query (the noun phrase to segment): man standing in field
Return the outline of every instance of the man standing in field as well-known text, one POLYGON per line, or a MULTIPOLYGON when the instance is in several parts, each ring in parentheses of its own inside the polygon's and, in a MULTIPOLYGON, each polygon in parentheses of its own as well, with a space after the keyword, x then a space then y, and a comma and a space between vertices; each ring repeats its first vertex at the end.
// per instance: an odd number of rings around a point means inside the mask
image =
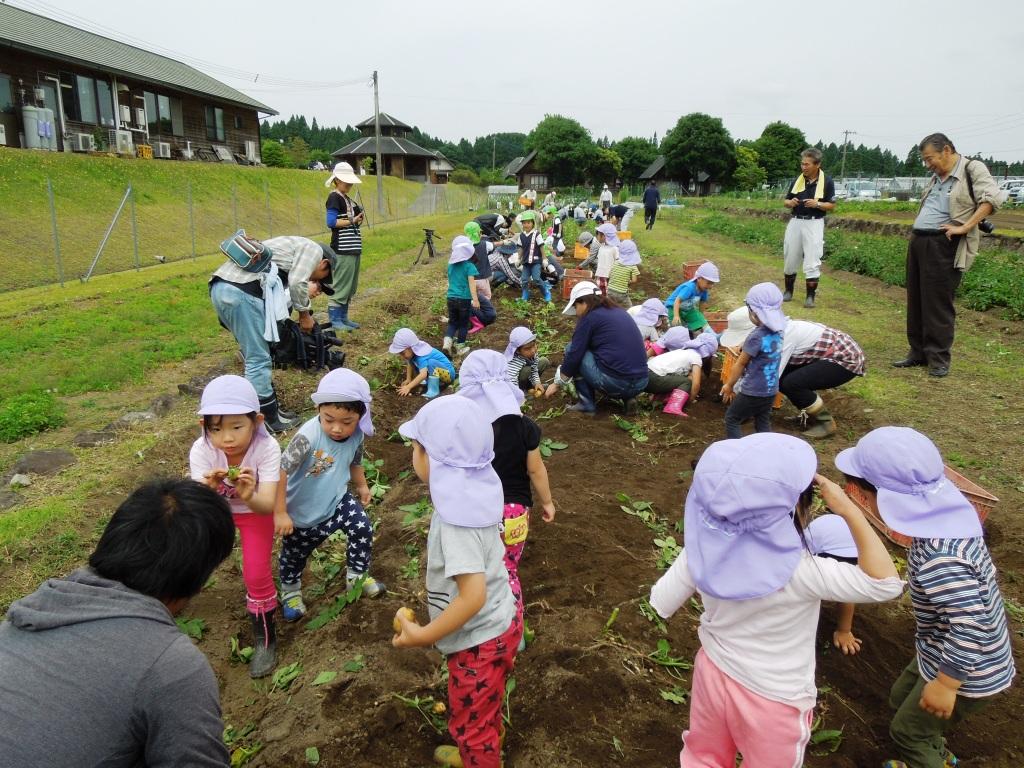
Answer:
POLYGON ((801 152, 801 174, 796 177, 787 194, 783 205, 793 212, 785 230, 784 245, 784 269, 785 289, 783 295, 783 301, 792 301, 797 274, 802 265, 805 278, 806 294, 804 307, 814 308, 824 246, 824 227, 826 213, 835 208, 835 189, 833 179, 825 175, 820 166, 822 155, 821 151, 812 147, 801 152))
POLYGON ((942 378, 948 375, 955 329, 955 293, 964 273, 972 264, 980 245, 979 223, 998 209, 1001 194, 986 165, 978 160, 968 160, 958 154, 949 138, 940 132, 924 137, 919 145, 922 161, 933 174, 923 193, 908 248, 906 275, 907 305, 907 335, 910 348, 906 358, 892 363, 896 367, 928 366, 929 375, 942 378))
POLYGON ((661 200, 659 191, 654 181, 650 180, 643 194, 644 216, 647 230, 652 230, 661 200))
POLYGON ((190 768, 222 768, 228 765, 217 681, 205 656, 177 626, 174 618, 204 586, 217 566, 231 553, 236 532, 227 500, 205 486, 190 480, 175 479, 151 482, 135 490, 113 514, 86 566, 65 577, 49 579, 33 593, 13 603, 0 627, 0 764, 22 768, 48 768, 52 766, 186 766, 190 768))

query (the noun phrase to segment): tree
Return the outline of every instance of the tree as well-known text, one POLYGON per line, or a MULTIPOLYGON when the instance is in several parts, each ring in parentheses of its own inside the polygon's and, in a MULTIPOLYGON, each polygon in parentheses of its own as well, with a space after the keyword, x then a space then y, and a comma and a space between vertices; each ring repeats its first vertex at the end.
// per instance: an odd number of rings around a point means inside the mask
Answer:
POLYGON ((288 163, 284 148, 278 141, 271 139, 262 141, 261 152, 262 163, 267 166, 274 167, 286 167, 288 163))
POLYGON ((286 142, 284 146, 284 151, 287 158, 288 165, 295 168, 305 168, 309 162, 310 150, 309 144, 305 140, 299 136, 292 136, 286 142))
POLYGON ((665 137, 662 144, 662 153, 666 159, 666 169, 669 175, 688 183, 697 178, 702 171, 715 180, 728 180, 736 165, 736 148, 729 133, 725 128, 720 118, 715 118, 703 113, 692 113, 681 118, 665 137))
POLYGON ((587 129, 575 120, 558 115, 547 115, 527 136, 524 148, 528 151, 537 150, 536 161, 538 168, 550 174, 551 185, 565 185, 574 184, 581 180, 586 170, 592 163, 596 148, 587 129))
POLYGON ((596 146, 591 161, 586 170, 586 177, 592 182, 596 183, 601 180, 614 180, 620 177, 623 164, 622 160, 615 150, 596 146))
POLYGON ((795 177, 799 169, 799 153, 808 147, 807 139, 802 131, 781 121, 776 121, 767 125, 753 147, 758 154, 761 167, 765 170, 768 180, 773 183, 786 178, 795 177))
POLYGON ((736 189, 747 191, 758 189, 766 182, 767 176, 765 170, 759 165, 757 152, 749 146, 738 146, 736 150, 736 157, 737 161, 736 168, 733 174, 733 183, 736 189))
POLYGON ((656 158, 658 154, 657 145, 649 139, 634 137, 626 137, 614 144, 612 148, 621 158, 622 163, 621 174, 623 180, 627 182, 635 182, 639 176, 656 158))
POLYGON ((903 164, 903 174, 907 176, 921 176, 925 175, 925 169, 922 162, 919 148, 916 144, 911 147, 903 164))

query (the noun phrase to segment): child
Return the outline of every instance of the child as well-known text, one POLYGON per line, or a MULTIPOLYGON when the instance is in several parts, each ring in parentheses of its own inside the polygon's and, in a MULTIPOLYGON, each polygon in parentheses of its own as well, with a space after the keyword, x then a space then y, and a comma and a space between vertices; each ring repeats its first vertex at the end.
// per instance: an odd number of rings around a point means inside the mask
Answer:
POLYGON ((447 268, 448 284, 447 295, 448 322, 443 342, 442 351, 451 354, 454 335, 456 346, 455 353, 460 356, 468 353, 469 347, 465 344, 470 323, 471 311, 480 309, 476 279, 479 271, 472 260, 475 253, 473 244, 468 237, 461 235, 452 239, 452 249, 447 268))
POLYGON ((619 243, 616 259, 610 271, 607 290, 609 297, 625 309, 633 305, 628 294, 629 286, 637 282, 640 275, 638 266, 641 262, 639 251, 634 241, 626 240, 619 243))
POLYGON ((518 237, 518 244, 521 262, 522 300, 529 301, 529 285, 531 280, 539 285, 545 302, 551 303, 550 285, 543 279, 542 270, 547 268, 544 246, 540 232, 536 228, 536 214, 532 211, 526 211, 521 215, 523 231, 518 237))
MULTIPOLYGON (((857 565, 857 550, 848 526, 839 515, 827 514, 815 518, 806 529, 806 539, 809 550, 815 555, 857 565)), ((852 629, 855 606, 851 603, 842 603, 839 609, 839 616, 836 629, 833 633, 833 644, 846 655, 853 655, 860 651, 861 640, 853 635, 852 629)))
POLYGON ((518 574, 518 567, 529 530, 529 514, 533 504, 531 484, 539 496, 544 522, 554 521, 555 513, 546 470, 539 448, 542 433, 538 425, 519 410, 524 398, 523 391, 504 376, 506 364, 504 356, 492 350, 477 350, 469 355, 460 367, 460 387, 458 395, 474 401, 492 424, 494 435, 494 458, 491 464, 501 481, 504 497, 502 536, 505 547, 505 564, 508 571, 510 584, 519 612, 523 612, 522 590, 518 574))
POLYGON ((370 412, 371 397, 368 382, 356 372, 340 367, 323 376, 312 398, 319 413, 301 426, 282 456, 282 466, 287 475, 287 507, 295 526, 292 533, 283 537, 279 558, 279 576, 282 594, 282 610, 284 621, 295 622, 307 613, 301 594, 301 576, 311 552, 333 533, 342 530, 347 538, 347 582, 350 589, 359 579, 363 579, 362 595, 375 598, 386 591, 385 586, 368 575, 372 559, 373 525, 363 508, 372 501, 362 465, 364 438, 374 435, 370 412), (350 479, 356 496, 348 490, 350 479))
POLYGON ((596 281, 602 296, 607 295, 607 283, 613 266, 618 257, 618 247, 619 242, 615 225, 603 223, 596 228, 596 237, 600 245, 598 250, 595 274, 596 281))
POLYGON ((684 417, 688 415, 682 411, 689 400, 698 400, 704 375, 704 363, 711 360, 718 348, 717 339, 713 333, 705 333, 692 340, 688 338, 689 333, 685 329, 677 327, 671 329, 656 343, 650 346, 648 363, 649 377, 646 392, 665 397, 663 413, 684 417))
POLYGON ((816 473, 816 454, 808 443, 788 435, 767 433, 712 443, 696 465, 684 512, 684 549, 651 591, 650 603, 666 619, 686 604, 695 591, 700 593, 704 607, 698 631, 701 645, 693 672, 689 720, 680 761, 681 768, 734 768, 737 752, 742 752, 743 764, 763 768, 800 766, 810 734, 815 702, 815 638, 821 601, 880 602, 898 598, 903 586, 886 549, 860 511, 836 484, 816 473), (804 549, 801 536, 816 486, 835 513, 846 519, 858 548, 858 566, 814 557, 804 549))
POLYGON ((465 224, 464 232, 474 246, 473 264, 477 268, 476 285, 479 308, 471 308, 470 327, 468 333, 472 335, 480 331, 485 327, 495 322, 497 315, 496 311, 491 301, 492 297, 490 280, 493 273, 490 261, 490 255, 494 250, 494 243, 488 238, 484 237, 479 222, 474 220, 465 224))
POLYGON ((874 511, 893 529, 913 538, 907 556, 907 571, 916 622, 916 654, 891 689, 890 704, 896 711, 889 730, 902 760, 886 761, 887 768, 954 766, 957 759, 945 750, 943 737, 949 726, 978 711, 996 694, 1010 687, 1015 671, 1004 606, 979 519, 972 505, 945 475, 943 460, 934 444, 923 434, 905 427, 883 427, 874 430, 836 457, 836 466, 863 489, 874 511))
POLYGON ((708 326, 702 310, 709 300, 709 287, 721 281, 718 267, 708 260, 699 266, 693 279, 685 282, 676 287, 665 301, 669 314, 670 323, 675 326, 682 325, 697 334, 708 326))
POLYGON ((771 413, 775 396, 778 390, 782 342, 782 333, 788 320, 782 313, 782 293, 772 282, 754 285, 747 293, 746 300, 751 322, 756 326, 744 340, 739 358, 732 367, 728 380, 721 389, 722 401, 730 405, 725 416, 726 435, 730 438, 742 437, 741 424, 749 418, 754 417, 756 432, 771 432, 771 413))
POLYGON ((214 378, 203 390, 199 412, 203 433, 193 444, 190 453, 190 476, 228 499, 235 524, 240 533, 242 553, 242 574, 247 593, 246 602, 254 637, 254 653, 250 663, 250 676, 255 679, 269 675, 276 665, 276 634, 274 622, 277 595, 271 569, 274 535, 291 533, 292 523, 285 511, 275 511, 279 480, 283 483, 280 447, 265 428, 256 391, 248 380, 235 374, 214 378))
POLYGON ((529 389, 529 393, 535 397, 543 396, 541 373, 549 367, 550 363, 546 357, 537 357, 537 338, 530 329, 524 326, 516 326, 510 333, 504 356, 507 362, 507 376, 510 382, 523 389, 529 389))
POLYGON ((657 298, 649 298, 640 305, 631 307, 627 311, 633 318, 641 332, 646 344, 657 342, 660 337, 668 328, 668 311, 663 302, 657 298))
POLYGON ((426 383, 426 391, 423 396, 429 399, 437 396, 443 388, 453 384, 457 378, 456 370, 450 360, 442 353, 419 339, 411 329, 401 327, 395 334, 389 349, 390 353, 400 355, 406 362, 406 372, 403 384, 398 387, 398 394, 403 397, 409 396, 414 389, 422 384, 426 383))
POLYGON ((501 765, 502 710, 506 681, 512 672, 523 627, 504 562, 505 550, 501 535, 503 492, 500 479, 492 467, 494 435, 482 410, 471 400, 458 396, 443 396, 421 407, 413 420, 400 425, 399 433, 412 441, 414 468, 419 479, 428 484, 434 509, 427 540, 426 584, 430 622, 424 626, 406 617, 406 609, 400 609, 394 618, 399 628, 392 641, 397 648, 434 646, 446 656, 449 674, 449 732, 458 746, 440 746, 435 752, 435 760, 445 765, 497 768, 501 765))

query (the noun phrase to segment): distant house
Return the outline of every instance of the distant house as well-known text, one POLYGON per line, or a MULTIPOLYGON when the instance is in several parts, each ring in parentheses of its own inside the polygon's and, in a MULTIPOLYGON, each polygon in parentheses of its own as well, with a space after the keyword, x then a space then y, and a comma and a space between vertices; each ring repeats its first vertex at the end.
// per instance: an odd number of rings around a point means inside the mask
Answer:
POLYGON ((429 162, 430 168, 430 181, 434 184, 441 184, 446 183, 450 180, 450 175, 455 169, 454 165, 438 150, 433 152, 434 158, 429 162))
POLYGON ((691 179, 688 184, 683 184, 680 180, 669 175, 666 170, 666 163, 664 155, 660 155, 637 177, 643 183, 653 180, 658 186, 667 185, 678 187, 683 194, 689 194, 697 196, 706 196, 719 193, 722 187, 721 183, 712 179, 708 174, 702 171, 698 173, 696 179, 691 179))
POLYGON ((528 155, 513 162, 506 166, 506 175, 516 177, 520 190, 532 189, 538 192, 546 193, 551 190, 550 176, 545 172, 540 170, 536 167, 536 159, 537 151, 533 150, 528 155))
MULTIPOLYGON (((380 113, 381 152, 382 174, 410 180, 424 182, 432 179, 432 164, 436 163, 438 171, 443 164, 452 165, 442 155, 440 160, 435 153, 416 144, 407 138, 413 128, 385 113, 380 113)), ((376 155, 375 122, 372 116, 356 125, 362 137, 333 152, 332 157, 337 161, 348 161, 359 173, 364 171, 363 161, 367 158, 374 163, 376 155)), ((446 177, 453 168, 449 168, 448 172, 443 172, 446 177)))
POLYGON ((245 163, 260 163, 259 117, 278 114, 275 110, 184 63, 5 4, 0 4, 0 142, 9 146, 64 151, 86 151, 104 148, 123 154, 141 154, 164 158, 186 158, 245 163))
POLYGON ((518 156, 505 165, 502 170, 502 179, 516 176, 515 170, 521 165, 525 158, 522 156, 518 156))

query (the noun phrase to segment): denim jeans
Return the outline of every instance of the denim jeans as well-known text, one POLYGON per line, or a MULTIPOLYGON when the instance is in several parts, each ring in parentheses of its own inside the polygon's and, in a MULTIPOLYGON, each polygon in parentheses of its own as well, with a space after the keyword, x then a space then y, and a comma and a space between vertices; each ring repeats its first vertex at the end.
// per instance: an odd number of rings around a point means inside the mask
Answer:
POLYGON ((540 260, 531 265, 523 264, 521 275, 523 298, 528 297, 529 288, 529 284, 531 280, 537 284, 541 289, 545 300, 550 300, 550 286, 542 280, 542 266, 540 260))
MULTIPOLYGON (((599 365, 593 353, 588 350, 583 356, 578 374, 573 379, 582 404, 585 409, 592 411, 595 407, 595 392, 601 391, 613 398, 627 400, 635 397, 647 388, 648 380, 647 374, 637 379, 627 379, 606 372, 599 365)), ((571 348, 571 344, 566 347, 567 354, 571 348)))
POLYGON ((244 361, 244 376, 252 384, 260 398, 270 398, 273 394, 271 377, 272 361, 268 342, 263 337, 265 320, 264 303, 262 299, 251 296, 232 284, 218 280, 211 288, 211 301, 220 321, 233 335, 239 345, 244 361))
POLYGON ((755 418, 755 432, 771 432, 771 414, 775 396, 771 395, 760 397, 750 396, 737 392, 725 415, 726 438, 742 438, 741 424, 750 418, 755 418))
POLYGON ((495 322, 497 315, 496 311, 492 303, 485 297, 478 293, 478 297, 480 309, 471 308, 471 315, 477 319, 482 325, 487 326, 495 322))

